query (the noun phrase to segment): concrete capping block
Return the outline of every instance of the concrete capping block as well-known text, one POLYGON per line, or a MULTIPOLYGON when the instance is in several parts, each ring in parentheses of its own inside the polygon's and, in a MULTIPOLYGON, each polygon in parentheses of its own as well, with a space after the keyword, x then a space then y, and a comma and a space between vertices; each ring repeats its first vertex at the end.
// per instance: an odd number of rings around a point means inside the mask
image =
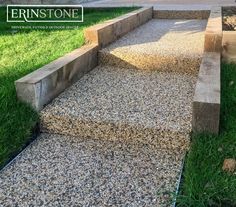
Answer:
POLYGON ((210 14, 210 11, 208 10, 154 10, 153 13, 153 18, 160 19, 208 19, 210 14))
POLYGON ((193 132, 199 133, 206 132, 214 134, 219 134, 220 108, 220 99, 221 93, 220 95, 221 87, 220 77, 221 61, 221 53, 204 52, 203 59, 200 68, 199 74, 196 86, 195 91, 193 103, 193 109, 192 126, 193 132))
POLYGON ((142 8, 121 16, 104 22, 105 23, 98 24, 85 29, 84 33, 87 42, 92 43, 98 44, 100 48, 104 47, 121 37, 134 29, 139 26, 152 19, 153 13, 153 7, 148 7, 150 8, 142 8))
POLYGON ((236 63, 236 31, 223 31, 222 48, 222 59, 224 62, 231 63, 231 62, 236 63))
POLYGON ((204 50, 206 52, 221 52, 222 48, 222 40, 223 36, 222 27, 222 7, 218 6, 211 8, 211 10, 210 17, 209 17, 205 33, 205 37, 204 50))
POLYGON ((83 76, 83 75, 91 70, 98 65, 97 52, 98 54, 98 45, 92 44, 90 45, 86 45, 69 53, 62 57, 23 77, 15 82, 17 96, 20 100, 29 104, 35 109, 39 111, 47 104, 60 94, 63 91, 83 76))

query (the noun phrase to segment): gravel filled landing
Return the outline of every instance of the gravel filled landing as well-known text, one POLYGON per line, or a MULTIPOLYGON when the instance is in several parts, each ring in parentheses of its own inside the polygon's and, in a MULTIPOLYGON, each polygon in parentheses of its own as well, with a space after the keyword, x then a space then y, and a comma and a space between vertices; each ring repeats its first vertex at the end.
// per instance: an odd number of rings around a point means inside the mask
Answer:
POLYGON ((42 111, 41 116, 41 127, 44 132, 67 134, 74 136, 91 137, 102 139, 137 141, 155 146, 160 146, 164 148, 173 148, 186 149, 189 144, 189 139, 188 134, 191 129, 191 105, 196 78, 192 75, 173 73, 167 73, 156 71, 144 71, 133 69, 118 68, 106 66, 100 66, 95 69, 86 75, 70 88, 63 93, 42 111))
POLYGON ((154 19, 126 35, 107 47, 103 49, 99 52, 100 64, 133 68, 147 70, 152 70, 173 71, 197 74, 200 65, 203 52, 204 40, 204 33, 207 21, 205 20, 160 20, 154 19))
POLYGON ((71 137, 43 134, 32 144, 9 166, 0 173, 0 206, 75 206, 79 207, 104 206, 131 206, 135 207, 148 206, 170 206, 173 200, 172 197, 176 190, 177 181, 179 178, 182 162, 183 155, 157 150, 151 149, 144 145, 128 145, 121 142, 114 142, 83 139, 79 137, 71 137))

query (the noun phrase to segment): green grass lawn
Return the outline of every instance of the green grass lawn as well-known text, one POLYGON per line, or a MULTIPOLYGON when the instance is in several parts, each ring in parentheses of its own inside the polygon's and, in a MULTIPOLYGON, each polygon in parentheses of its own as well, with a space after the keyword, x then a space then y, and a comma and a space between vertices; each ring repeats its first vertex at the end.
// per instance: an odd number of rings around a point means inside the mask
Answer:
POLYGON ((201 135, 193 135, 193 137, 191 149, 187 157, 184 171, 183 182, 179 198, 178 199, 178 206, 182 206, 191 207, 191 206, 198 207, 212 206, 217 207, 227 207, 236 206, 236 173, 230 174, 222 171, 223 162, 225 158, 236 158, 236 65, 222 65, 221 79, 222 85, 222 92, 221 101, 222 105, 221 110, 221 131, 219 136, 201 135))
MULTIPOLYGON (((109 9, 97 11, 93 9, 85 9, 83 23, 77 23, 78 29, 66 30, 39 30, 35 31, 31 30, 11 30, 5 19, 6 13, 5 8, 0 8, 0 168, 23 148, 30 140, 32 129, 38 121, 38 115, 35 111, 25 104, 21 103, 17 99, 14 85, 14 81, 31 72, 65 54, 83 45, 84 43, 83 29, 91 25, 105 20, 110 19, 133 10, 136 8, 127 8, 109 9)), ((19 26, 19 22, 14 24, 19 26)), ((77 24, 73 23, 69 26, 77 24)), ((22 22, 20 25, 25 25, 22 22)))

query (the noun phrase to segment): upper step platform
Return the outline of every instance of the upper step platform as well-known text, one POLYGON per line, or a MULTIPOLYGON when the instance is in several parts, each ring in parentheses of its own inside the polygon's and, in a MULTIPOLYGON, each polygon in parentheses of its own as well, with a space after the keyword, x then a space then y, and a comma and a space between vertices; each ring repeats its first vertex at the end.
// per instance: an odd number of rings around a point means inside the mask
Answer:
POLYGON ((154 19, 126 35, 107 47, 103 49, 99 52, 99 64, 140 69, 149 70, 174 71, 195 74, 198 72, 203 52, 204 38, 204 33, 207 22, 206 20, 172 20, 162 19, 160 20, 154 19))

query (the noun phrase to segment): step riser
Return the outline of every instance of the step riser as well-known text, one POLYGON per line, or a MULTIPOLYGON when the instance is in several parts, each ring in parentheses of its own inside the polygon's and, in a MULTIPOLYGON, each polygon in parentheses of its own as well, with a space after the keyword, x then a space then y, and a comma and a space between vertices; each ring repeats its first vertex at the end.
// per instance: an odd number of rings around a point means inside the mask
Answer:
POLYGON ((190 74, 197 75, 201 62, 201 57, 193 59, 194 58, 168 57, 147 55, 143 56, 134 54, 125 54, 113 55, 115 54, 100 51, 98 57, 100 66, 101 65, 107 65, 117 67, 128 68, 132 68, 144 70, 153 70, 164 71, 173 72, 186 73, 190 74))
POLYGON ((74 136, 79 137, 83 137, 108 140, 111 141, 119 141, 139 143, 147 145, 151 147, 174 150, 178 150, 182 152, 188 149, 190 142, 188 133, 184 132, 174 131, 165 130, 161 131, 156 128, 144 128, 137 126, 132 126, 124 124, 100 123, 86 121, 82 120, 74 119, 71 117, 66 117, 51 115, 41 115, 41 132, 60 134, 74 136))

